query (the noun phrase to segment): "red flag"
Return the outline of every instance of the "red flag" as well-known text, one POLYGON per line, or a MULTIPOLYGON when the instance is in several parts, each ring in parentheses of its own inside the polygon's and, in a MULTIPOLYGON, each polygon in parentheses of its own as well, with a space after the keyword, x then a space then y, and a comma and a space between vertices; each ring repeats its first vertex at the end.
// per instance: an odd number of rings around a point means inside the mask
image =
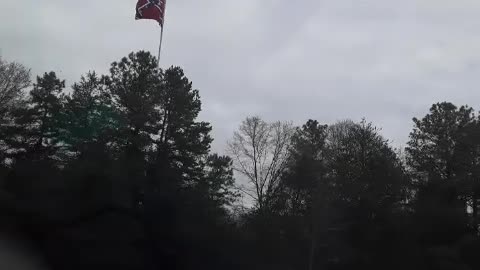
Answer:
POLYGON ((142 19, 150 19, 158 21, 163 28, 165 11, 166 4, 166 0, 139 0, 136 7, 136 17, 135 17, 137 20, 142 19))

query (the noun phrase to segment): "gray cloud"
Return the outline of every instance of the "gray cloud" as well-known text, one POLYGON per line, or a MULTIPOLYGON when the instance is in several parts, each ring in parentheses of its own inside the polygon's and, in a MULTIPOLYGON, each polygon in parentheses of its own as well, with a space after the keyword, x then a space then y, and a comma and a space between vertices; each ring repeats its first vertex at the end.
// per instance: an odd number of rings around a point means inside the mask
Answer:
MULTIPOLYGON (((167 8, 162 66, 178 65, 183 67, 196 88, 200 89, 204 107, 201 117, 214 125, 215 150, 222 152, 226 141, 240 121, 248 115, 257 114, 271 120, 292 120, 299 125, 310 117, 329 124, 344 117, 359 120, 364 117, 381 127, 383 134, 397 145, 405 143, 411 127, 411 117, 424 115, 433 102, 446 100, 479 108, 480 93, 476 88, 479 82, 480 56, 477 51, 480 46, 479 21, 480 2, 472 0, 406 0, 401 2, 385 0, 322 0, 318 1, 256 0, 235 1, 231 0, 169 0, 167 8)), ((103 0, 64 1, 56 0, 41 1, 26 0, 22 1, 1 1, 0 6, 0 48, 4 58, 19 61, 32 68, 35 75, 50 70, 56 71, 71 84, 89 70, 106 71, 110 63, 132 51, 143 49, 157 53, 159 27, 152 21, 133 21, 135 0, 125 1, 103 0)))

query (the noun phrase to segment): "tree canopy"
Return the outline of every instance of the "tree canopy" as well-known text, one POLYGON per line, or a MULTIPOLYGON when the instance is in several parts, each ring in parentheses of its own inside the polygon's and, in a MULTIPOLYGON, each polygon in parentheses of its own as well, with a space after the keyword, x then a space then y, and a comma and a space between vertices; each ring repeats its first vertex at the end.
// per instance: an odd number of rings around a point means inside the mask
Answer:
POLYGON ((476 255, 480 247, 479 231, 480 187, 480 118, 473 108, 445 102, 434 104, 426 116, 414 119, 406 149, 395 149, 376 126, 366 120, 358 122, 347 120, 327 124, 313 118, 298 127, 287 121, 267 121, 258 116, 248 116, 229 139, 224 155, 211 152, 212 124, 198 119, 202 109, 200 93, 180 67, 157 68, 157 59, 148 52, 138 51, 114 62, 105 75, 91 70, 70 86, 54 72, 46 72, 31 83, 29 69, 19 64, 0 60, 0 207, 2 221, 0 236, 9 235, 12 241, 28 246, 49 269, 333 269, 479 269, 480 263, 476 255))

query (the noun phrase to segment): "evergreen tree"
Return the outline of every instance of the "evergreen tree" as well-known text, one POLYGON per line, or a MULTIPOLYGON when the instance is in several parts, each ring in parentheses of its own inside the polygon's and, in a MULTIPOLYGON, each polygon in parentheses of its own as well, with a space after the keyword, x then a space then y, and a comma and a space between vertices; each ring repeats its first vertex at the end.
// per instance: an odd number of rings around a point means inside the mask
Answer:
POLYGON ((65 86, 65 82, 57 78, 54 72, 45 73, 43 77, 37 77, 37 82, 30 93, 30 98, 26 107, 17 108, 13 113, 13 122, 3 125, 2 129, 4 134, 4 139, 7 146, 5 150, 8 157, 19 159, 34 161, 44 161, 59 162, 63 159, 61 151, 63 147, 61 140, 64 129, 64 117, 63 113, 64 99, 62 92, 65 86))
POLYGON ((435 104, 430 108, 430 113, 421 119, 414 118, 413 120, 415 125, 413 130, 410 134, 410 140, 406 149, 408 156, 408 164, 416 175, 416 179, 420 181, 426 181, 434 179, 453 179, 456 175, 456 164, 461 163, 461 157, 456 149, 467 128, 475 119, 472 108, 465 106, 458 108, 450 103, 445 102, 435 104))
POLYGON ((106 79, 98 77, 94 71, 81 78, 79 83, 75 83, 72 87, 72 94, 67 97, 66 112, 67 132, 66 137, 62 139, 70 146, 73 154, 81 156, 85 154, 89 149, 98 147, 103 148, 107 147, 107 143, 113 144, 119 138, 114 138, 114 134, 119 125, 119 118, 114 109, 110 96, 107 92, 103 83, 106 79))

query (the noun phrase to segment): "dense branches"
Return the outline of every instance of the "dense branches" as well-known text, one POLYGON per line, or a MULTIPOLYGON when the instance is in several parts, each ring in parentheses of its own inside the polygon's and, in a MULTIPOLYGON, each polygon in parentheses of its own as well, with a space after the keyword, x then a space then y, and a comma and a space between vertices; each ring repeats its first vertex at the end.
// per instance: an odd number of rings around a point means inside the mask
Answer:
POLYGON ((243 122, 230 143, 228 149, 234 160, 234 169, 248 179, 248 187, 242 187, 242 191, 253 199, 258 208, 262 210, 269 207, 270 202, 277 196, 278 192, 280 177, 284 170, 288 159, 290 140, 293 131, 291 124, 278 122, 272 123, 267 123, 258 117, 249 117, 243 122))
POLYGON ((258 117, 246 117, 228 144, 226 157, 211 152, 211 124, 197 120, 202 108, 199 92, 179 67, 158 70, 155 57, 144 51, 133 53, 112 64, 108 74, 87 73, 70 87, 52 71, 37 78, 31 89, 28 69, 18 64, 0 61, 0 201, 1 233, 15 231, 31 242, 53 269, 346 269, 478 269, 480 189, 480 121, 473 109, 467 106, 458 107, 447 102, 434 104, 425 117, 412 120, 415 124, 403 157, 399 153, 404 149, 394 149, 375 126, 367 121, 355 122, 347 120, 328 125, 312 119, 297 128, 288 122, 267 122, 258 117))
POLYGON ((11 106, 15 106, 19 101, 20 103, 23 96, 23 91, 31 84, 30 77, 30 72, 27 68, 20 64, 15 62, 7 62, 0 58, 0 116, 5 117, 5 114, 11 106))

